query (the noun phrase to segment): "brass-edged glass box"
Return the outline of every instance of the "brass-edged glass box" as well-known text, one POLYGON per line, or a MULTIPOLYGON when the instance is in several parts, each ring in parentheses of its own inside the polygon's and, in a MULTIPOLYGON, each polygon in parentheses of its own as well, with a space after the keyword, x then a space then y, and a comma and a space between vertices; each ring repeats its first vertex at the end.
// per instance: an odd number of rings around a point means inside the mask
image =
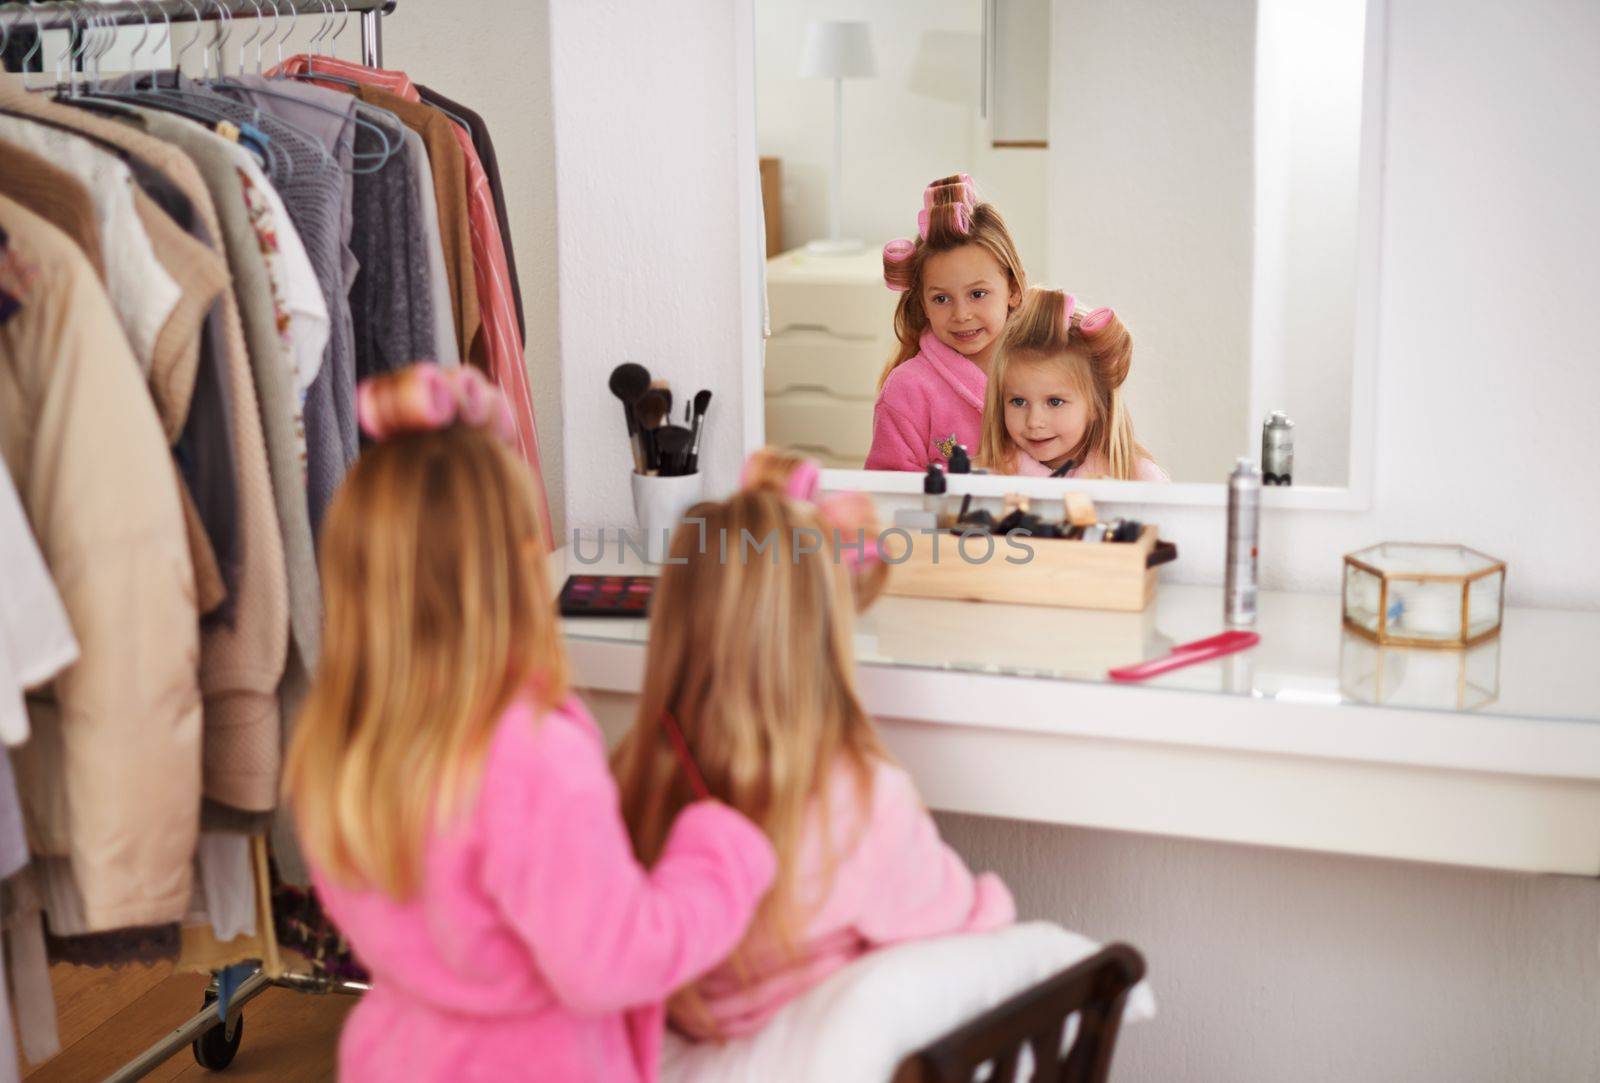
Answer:
POLYGON ((1346 628, 1386 645, 1464 648, 1483 641, 1499 633, 1504 599, 1505 563, 1463 546, 1387 542, 1344 556, 1343 620, 1346 628))

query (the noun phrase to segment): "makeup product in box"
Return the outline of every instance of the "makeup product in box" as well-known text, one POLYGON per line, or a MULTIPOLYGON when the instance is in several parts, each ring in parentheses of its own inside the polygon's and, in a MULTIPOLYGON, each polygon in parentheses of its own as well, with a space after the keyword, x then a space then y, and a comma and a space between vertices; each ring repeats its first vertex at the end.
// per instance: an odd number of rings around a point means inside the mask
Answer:
POLYGON ((1229 625, 1254 624, 1257 614, 1259 521, 1261 477, 1254 464, 1247 458, 1240 458, 1229 479, 1228 488, 1224 619, 1229 625))
POLYGON ((569 575, 560 593, 558 605, 560 615, 564 617, 646 617, 656 581, 655 577, 624 575, 580 575, 569 575))
POLYGON ((1097 513, 1092 499, 1084 493, 1066 493, 1064 500, 1066 522, 1072 526, 1085 527, 1092 525, 1097 521, 1097 513))

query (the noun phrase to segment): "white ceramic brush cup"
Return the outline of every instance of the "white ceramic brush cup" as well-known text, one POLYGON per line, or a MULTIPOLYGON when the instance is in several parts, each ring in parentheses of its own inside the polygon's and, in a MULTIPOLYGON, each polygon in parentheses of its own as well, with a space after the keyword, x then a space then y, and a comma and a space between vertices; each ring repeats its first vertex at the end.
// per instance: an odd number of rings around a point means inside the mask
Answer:
POLYGON ((646 561, 655 564, 663 563, 668 554, 671 534, 688 510, 702 499, 703 475, 698 471, 690 475, 670 476, 632 474, 632 490, 637 522, 643 537, 646 561))

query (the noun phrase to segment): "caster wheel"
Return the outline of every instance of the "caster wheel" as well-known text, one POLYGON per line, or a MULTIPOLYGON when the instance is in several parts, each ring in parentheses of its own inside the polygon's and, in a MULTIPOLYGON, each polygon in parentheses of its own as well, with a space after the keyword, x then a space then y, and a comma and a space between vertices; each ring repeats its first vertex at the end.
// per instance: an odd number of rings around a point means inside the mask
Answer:
MULTIPOLYGON (((227 1034, 225 1026, 219 1023, 207 1030, 191 1044, 196 1063, 210 1071, 222 1071, 232 1063, 242 1042, 244 1020, 241 1012, 235 1012, 231 1035, 227 1034)), ((216 1000, 215 996, 207 993, 204 1005, 209 1008, 216 1000)))

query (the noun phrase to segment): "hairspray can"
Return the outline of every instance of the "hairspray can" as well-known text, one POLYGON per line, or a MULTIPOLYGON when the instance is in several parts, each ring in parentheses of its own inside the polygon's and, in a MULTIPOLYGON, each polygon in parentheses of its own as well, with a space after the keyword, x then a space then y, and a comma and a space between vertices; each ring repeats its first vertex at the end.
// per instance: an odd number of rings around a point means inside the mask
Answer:
POLYGON ((1264 485, 1291 486, 1294 464, 1294 422, 1280 411, 1273 411, 1263 424, 1261 459, 1264 485))
POLYGON ((1225 588, 1225 622, 1231 625, 1254 624, 1257 615, 1259 518, 1261 477, 1253 462, 1246 458, 1240 458, 1228 481, 1228 501, 1225 588))

